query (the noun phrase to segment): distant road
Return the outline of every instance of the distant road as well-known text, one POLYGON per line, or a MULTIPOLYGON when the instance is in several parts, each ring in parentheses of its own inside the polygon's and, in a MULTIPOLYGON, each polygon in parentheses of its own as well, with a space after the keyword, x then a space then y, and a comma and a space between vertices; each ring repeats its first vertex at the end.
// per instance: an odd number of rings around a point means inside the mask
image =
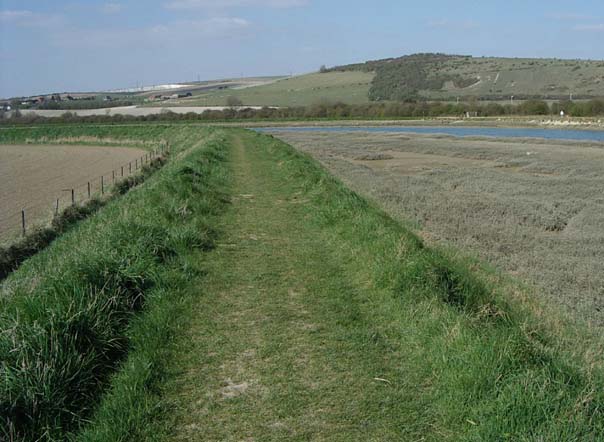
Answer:
MULTIPOLYGON (((119 114, 123 115, 142 116, 157 114, 164 112, 171 111, 175 113, 182 114, 191 112, 200 114, 208 110, 223 110, 229 108, 225 106, 209 106, 203 107, 199 106, 191 107, 145 107, 128 106, 124 107, 119 107, 95 109, 73 110, 21 110, 22 115, 34 114, 45 117, 57 117, 69 112, 82 116, 107 115, 115 115, 119 114)), ((260 106, 243 106, 242 108, 262 109, 260 106)))

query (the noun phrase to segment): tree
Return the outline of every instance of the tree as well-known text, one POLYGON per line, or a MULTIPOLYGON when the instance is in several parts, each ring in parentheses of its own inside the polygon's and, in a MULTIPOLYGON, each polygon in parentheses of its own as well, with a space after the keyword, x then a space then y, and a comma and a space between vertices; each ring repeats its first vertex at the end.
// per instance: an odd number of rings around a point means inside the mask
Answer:
POLYGON ((325 65, 321 65, 319 71, 321 73, 326 73, 328 70, 325 65))
POLYGON ((519 106, 520 113, 527 115, 546 115, 550 113, 550 110, 548 105, 545 101, 541 100, 531 99, 533 100, 528 100, 523 103, 519 106))

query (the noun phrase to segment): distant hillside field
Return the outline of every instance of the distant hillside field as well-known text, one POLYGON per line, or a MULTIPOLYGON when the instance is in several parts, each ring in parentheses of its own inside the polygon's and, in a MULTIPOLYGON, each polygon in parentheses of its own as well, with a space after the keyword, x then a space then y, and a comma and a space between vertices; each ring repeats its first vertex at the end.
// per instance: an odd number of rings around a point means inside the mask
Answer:
POLYGON ((207 93, 224 89, 242 89, 250 87, 255 87, 265 85, 284 78, 284 76, 269 76, 265 77, 252 77, 233 79, 224 79, 205 81, 193 82, 186 84, 176 84, 175 87, 163 89, 159 88, 151 89, 140 92, 135 95, 149 98, 150 97, 161 95, 183 94, 190 93, 194 95, 207 93))
POLYGON ((474 99, 509 102, 512 96, 518 101, 536 98, 552 101, 573 99, 577 100, 604 97, 604 61, 544 59, 500 58, 491 57, 479 58, 468 56, 437 54, 416 54, 401 57, 335 67, 324 72, 291 77, 243 88, 237 87, 237 83, 220 85, 228 87, 220 89, 211 86, 207 91, 202 88, 193 91, 194 97, 170 101, 170 106, 224 106, 235 102, 251 106, 307 106, 323 102, 342 102, 350 104, 362 104, 374 101, 433 100, 450 101, 474 99))
POLYGON ((472 97, 487 99, 510 99, 512 95, 519 99, 526 98, 563 99, 574 98, 591 98, 604 96, 604 61, 504 58, 476 58, 469 56, 457 56, 438 54, 417 54, 398 58, 373 61, 360 64, 335 67, 329 72, 376 72, 369 93, 369 98, 373 100, 400 100, 410 98, 422 98, 444 100, 472 97))
POLYGON ((244 105, 255 106, 307 106, 323 101, 341 101, 351 104, 359 104, 369 102, 368 95, 370 86, 375 74, 372 72, 348 71, 345 72, 316 73, 286 78, 272 83, 243 89, 229 88, 221 90, 214 90, 194 95, 193 97, 175 102, 171 100, 168 105, 199 106, 225 106, 229 97, 237 97, 244 105))

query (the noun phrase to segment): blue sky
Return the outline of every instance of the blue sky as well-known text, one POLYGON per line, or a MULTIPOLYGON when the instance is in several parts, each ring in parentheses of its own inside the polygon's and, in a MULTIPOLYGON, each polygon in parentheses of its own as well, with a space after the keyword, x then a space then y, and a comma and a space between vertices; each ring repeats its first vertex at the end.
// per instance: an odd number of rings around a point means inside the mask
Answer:
POLYGON ((604 59, 604 4, 601 0, 495 1, 459 0, 455 1, 429 0, 409 2, 388 0, 361 1, 277 0, 110 0, 0 0, 0 97, 54 92, 98 90, 134 86, 138 83, 154 84, 241 76, 290 74, 313 71, 323 64, 334 65, 420 52, 440 52, 475 55, 604 59))

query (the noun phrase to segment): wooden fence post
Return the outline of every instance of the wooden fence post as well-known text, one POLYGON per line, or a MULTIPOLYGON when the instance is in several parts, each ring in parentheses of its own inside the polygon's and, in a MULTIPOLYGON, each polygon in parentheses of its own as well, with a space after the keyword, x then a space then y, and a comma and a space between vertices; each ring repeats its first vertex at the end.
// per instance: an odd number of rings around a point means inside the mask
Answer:
POLYGON ((75 205, 75 192, 73 188, 71 190, 71 197, 72 205, 75 205))
POLYGON ((58 216, 59 212, 59 198, 56 199, 55 216, 58 216))
POLYGON ((91 196, 91 186, 89 181, 87 184, 87 193, 89 199, 91 196))
POLYGON ((104 195, 104 176, 101 176, 101 194, 104 195))
POLYGON ((26 234, 26 228, 25 213, 25 209, 22 209, 21 213, 22 235, 23 236, 27 235, 26 234))

